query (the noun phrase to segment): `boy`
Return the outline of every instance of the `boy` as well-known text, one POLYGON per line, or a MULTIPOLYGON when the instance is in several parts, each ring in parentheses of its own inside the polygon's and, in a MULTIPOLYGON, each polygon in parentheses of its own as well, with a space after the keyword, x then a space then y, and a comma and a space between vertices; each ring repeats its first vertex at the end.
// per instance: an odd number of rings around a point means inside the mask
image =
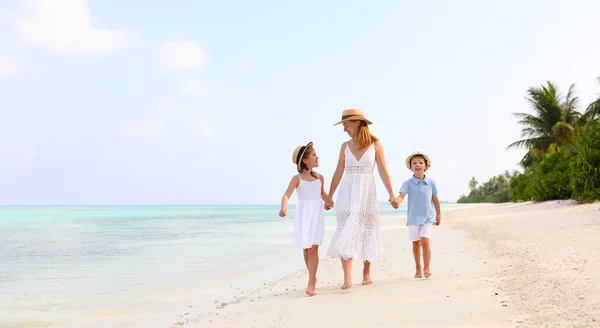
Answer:
POLYGON ((421 152, 415 152, 406 158, 406 166, 413 172, 413 177, 405 181, 400 190, 400 194, 396 199, 396 204, 400 204, 404 199, 406 195, 409 195, 407 209, 407 224, 409 232, 409 238, 412 242, 413 246, 413 253, 416 266, 416 271, 415 278, 422 278, 423 274, 427 278, 431 277, 430 267, 431 251, 430 244, 431 232, 433 225, 439 226, 441 222, 441 214, 440 205, 437 188, 435 182, 430 178, 425 176, 425 172, 431 166, 431 162, 428 156, 421 152), (423 271, 420 260, 421 256, 421 248, 423 253, 423 271))

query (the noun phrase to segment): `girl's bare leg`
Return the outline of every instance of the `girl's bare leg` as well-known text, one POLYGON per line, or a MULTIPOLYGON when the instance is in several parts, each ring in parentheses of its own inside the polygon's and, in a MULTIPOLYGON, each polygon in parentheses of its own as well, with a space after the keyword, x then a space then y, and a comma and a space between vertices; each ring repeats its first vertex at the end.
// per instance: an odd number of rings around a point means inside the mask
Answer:
POLYGON ((371 263, 368 261, 364 261, 363 272, 363 280, 362 285, 367 285, 372 284, 372 281, 370 277, 370 269, 371 263))
POLYGON ((352 265, 352 258, 346 259, 341 258, 344 274, 344 283, 341 287, 341 289, 349 289, 352 285, 351 273, 352 265))
POLYGON ((416 268, 415 278, 422 278, 423 274, 421 265, 420 261, 421 255, 421 242, 419 241, 413 241, 413 252, 416 268))
POLYGON ((316 277, 316 273, 318 266, 319 261, 318 250, 318 245, 313 245, 312 248, 306 250, 308 254, 308 260, 307 264, 309 275, 308 285, 306 290, 306 294, 311 295, 311 296, 315 294, 316 282, 317 281, 316 277))
POLYGON ((431 254, 430 239, 428 238, 421 238, 421 244, 423 253, 424 271, 424 275, 427 279, 431 276, 430 267, 431 254))
POLYGON ((309 255, 308 250, 310 249, 303 249, 303 253, 305 264, 308 270, 308 261, 309 255))

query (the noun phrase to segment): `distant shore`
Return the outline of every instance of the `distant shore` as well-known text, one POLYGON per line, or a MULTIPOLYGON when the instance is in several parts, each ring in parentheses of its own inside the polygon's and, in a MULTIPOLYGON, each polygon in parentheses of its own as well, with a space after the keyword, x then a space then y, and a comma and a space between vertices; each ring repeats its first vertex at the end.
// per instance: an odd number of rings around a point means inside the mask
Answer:
POLYGON ((306 297, 304 291, 306 275, 302 270, 266 283, 261 297, 252 297, 252 291, 244 291, 230 300, 216 300, 214 309, 208 313, 184 312, 171 327, 198 327, 360 327, 364 326, 395 327, 600 327, 600 203, 576 205, 569 201, 540 203, 477 204, 445 213, 442 226, 435 228, 432 240, 432 278, 415 280, 412 256, 403 217, 390 221, 382 227, 386 259, 374 265, 372 276, 375 284, 361 287, 361 264, 356 262, 353 271, 354 286, 348 291, 339 290, 342 274, 339 260, 324 258, 326 244, 320 249, 321 261, 318 274, 319 282, 316 297, 306 297))

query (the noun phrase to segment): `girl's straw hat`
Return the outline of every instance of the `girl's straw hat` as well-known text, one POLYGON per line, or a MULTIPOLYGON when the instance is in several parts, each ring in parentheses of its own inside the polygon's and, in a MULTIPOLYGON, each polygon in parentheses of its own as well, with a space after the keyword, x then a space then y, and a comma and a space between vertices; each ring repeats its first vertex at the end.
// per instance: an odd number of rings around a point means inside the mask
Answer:
POLYGON ((413 157, 418 155, 423 157, 425 158, 426 166, 425 170, 429 169, 431 165, 431 162, 428 156, 424 153, 417 151, 416 151, 406 158, 406 167, 407 165, 408 169, 411 169, 411 161, 413 157))
POLYGON ((313 142, 310 142, 304 146, 298 146, 294 151, 292 157, 292 162, 297 165, 297 168, 298 172, 301 172, 301 165, 302 161, 301 160, 306 150, 313 145, 313 142))
POLYGON ((373 124, 370 120, 366 119, 362 110, 360 109, 347 109, 342 112, 342 120, 334 124, 334 126, 337 125, 341 124, 347 121, 360 120, 365 121, 368 125, 373 124))

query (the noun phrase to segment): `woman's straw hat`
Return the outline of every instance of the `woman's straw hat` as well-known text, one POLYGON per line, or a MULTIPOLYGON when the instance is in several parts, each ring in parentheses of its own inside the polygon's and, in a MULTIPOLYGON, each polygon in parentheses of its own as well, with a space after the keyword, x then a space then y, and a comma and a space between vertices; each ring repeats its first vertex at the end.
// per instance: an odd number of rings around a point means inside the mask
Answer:
POLYGON ((334 126, 337 125, 341 124, 347 121, 360 120, 364 121, 367 124, 373 124, 373 123, 364 117, 364 112, 360 109, 347 109, 342 112, 342 120, 334 124, 334 126))
POLYGON ((431 165, 431 162, 428 156, 424 153, 417 151, 416 151, 406 158, 406 167, 407 165, 408 169, 411 169, 411 161, 413 157, 418 155, 423 157, 425 158, 426 166, 425 170, 429 169, 431 165))
POLYGON ((306 150, 313 145, 313 142, 309 142, 309 143, 303 146, 302 145, 297 147, 294 151, 292 157, 292 162, 297 165, 297 168, 298 172, 301 172, 301 165, 302 161, 301 160, 306 150))

